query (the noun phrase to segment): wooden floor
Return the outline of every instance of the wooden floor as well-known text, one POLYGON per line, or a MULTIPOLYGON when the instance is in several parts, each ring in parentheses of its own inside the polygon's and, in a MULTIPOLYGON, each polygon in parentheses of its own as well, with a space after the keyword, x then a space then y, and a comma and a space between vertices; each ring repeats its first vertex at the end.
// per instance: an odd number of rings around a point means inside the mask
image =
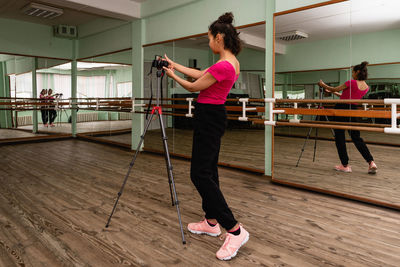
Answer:
MULTIPOLYGON (((370 143, 377 143, 394 144, 400 147, 400 140, 399 135, 393 134, 385 134, 379 133, 362 131, 361 136, 365 142, 370 143)), ((308 132, 310 128, 298 127, 275 127, 275 135, 290 135, 301 136, 306 137, 308 132)), ((331 129, 318 128, 318 136, 324 138, 332 138, 333 140, 333 135, 331 129)), ((311 138, 315 137, 316 132, 314 127, 311 133, 311 138)), ((350 136, 346 133, 348 140, 350 140, 350 136)))
MULTIPOLYGON (((120 121, 105 121, 83 122, 77 123, 77 133, 83 133, 101 131, 111 131, 125 129, 130 129, 132 126, 132 120, 122 120, 120 121)), ((45 127, 41 124, 38 125, 38 131, 45 133, 71 133, 71 123, 55 123, 55 127, 45 127)), ((32 125, 28 125, 26 126, 22 126, 18 127, 19 129, 32 130, 32 125)))
POLYGON ((313 157, 314 140, 308 141, 298 167, 296 165, 305 139, 283 137, 275 136, 275 148, 274 177, 284 181, 352 195, 365 198, 376 200, 400 206, 400 181, 399 177, 400 169, 399 160, 400 152, 400 148, 374 145, 368 145, 369 150, 373 156, 378 167, 378 173, 374 175, 367 174, 368 165, 352 143, 347 143, 347 149, 350 159, 349 163, 352 167, 353 172, 349 173, 337 172, 332 168, 340 163, 334 141, 318 141, 317 145, 315 162, 312 161, 313 157))
MULTIPOLYGON (((214 254, 222 243, 218 238, 190 234, 185 231, 188 245, 182 245, 179 233, 176 210, 170 206, 169 192, 163 157, 142 153, 138 158, 110 227, 105 231, 104 226, 131 159, 132 153, 113 147, 76 140, 66 140, 53 142, 3 146, 0 151, 0 266, 202 266, 397 266, 400 261, 400 213, 372 206, 270 184, 266 177, 220 168, 221 187, 235 215, 250 233, 250 240, 231 262, 219 262, 214 254)), ((199 196, 189 180, 189 161, 173 160, 174 171, 184 224, 201 219, 202 215, 199 196)))
POLYGON ((46 136, 46 134, 35 134, 23 131, 16 130, 12 129, 0 129, 0 139, 7 139, 22 138, 40 136, 46 136))
MULTIPOLYGON (((264 170, 265 146, 264 130, 233 129, 227 129, 222 139, 219 161, 224 163, 251 168, 264 170)), ((193 131, 189 130, 168 128, 166 132, 168 139, 168 144, 170 152, 184 155, 191 156, 193 131)), ((152 130, 147 132, 145 138, 144 147, 150 149, 163 150, 163 145, 160 130, 152 130)), ((127 144, 131 144, 131 134, 118 135, 110 136, 102 136, 101 138, 108 140, 127 144)))

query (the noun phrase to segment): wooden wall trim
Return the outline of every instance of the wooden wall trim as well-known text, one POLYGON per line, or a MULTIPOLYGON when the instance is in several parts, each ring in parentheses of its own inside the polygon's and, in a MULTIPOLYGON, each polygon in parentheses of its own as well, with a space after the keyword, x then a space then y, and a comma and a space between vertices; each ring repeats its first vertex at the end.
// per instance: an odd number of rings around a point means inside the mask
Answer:
POLYGON ((293 13, 301 11, 315 8, 328 5, 344 2, 348 1, 350 0, 330 0, 332 1, 327 1, 315 4, 302 7, 288 10, 274 13, 274 16, 279 16, 291 13, 293 13))

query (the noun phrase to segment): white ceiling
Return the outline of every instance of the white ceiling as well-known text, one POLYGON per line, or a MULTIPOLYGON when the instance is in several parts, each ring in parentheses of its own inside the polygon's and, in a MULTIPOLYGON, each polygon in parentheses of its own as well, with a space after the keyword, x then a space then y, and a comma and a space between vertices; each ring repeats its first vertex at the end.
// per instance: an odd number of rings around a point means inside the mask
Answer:
POLYGON ((344 2, 306 10, 298 12, 277 16, 275 21, 276 29, 276 33, 281 33, 296 30, 309 34, 309 38, 301 40, 287 42, 283 41, 279 41, 280 43, 289 44, 336 38, 352 34, 356 34, 400 28, 400 0, 353 0, 344 2))
POLYGON ((0 0, 0 17, 5 18, 25 21, 52 26, 62 24, 76 26, 82 25, 100 18, 110 18, 123 21, 131 21, 140 17, 140 4, 148 0, 36 0, 0 0), (48 19, 25 15, 20 10, 31 2, 35 2, 46 5, 63 9, 63 14, 56 18, 48 19))

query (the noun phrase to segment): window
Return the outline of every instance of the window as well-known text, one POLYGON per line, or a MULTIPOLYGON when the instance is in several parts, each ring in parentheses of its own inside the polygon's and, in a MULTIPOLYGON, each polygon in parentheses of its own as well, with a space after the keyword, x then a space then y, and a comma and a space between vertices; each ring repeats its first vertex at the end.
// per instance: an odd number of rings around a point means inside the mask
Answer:
POLYGON ((84 76, 78 76, 77 81, 78 86, 77 91, 77 97, 80 98, 86 98, 95 97, 104 98, 105 96, 106 76, 92 76, 88 77, 84 76))
POLYGON ((131 97, 132 95, 132 82, 123 82, 121 83, 117 83, 117 96, 115 97, 131 97))

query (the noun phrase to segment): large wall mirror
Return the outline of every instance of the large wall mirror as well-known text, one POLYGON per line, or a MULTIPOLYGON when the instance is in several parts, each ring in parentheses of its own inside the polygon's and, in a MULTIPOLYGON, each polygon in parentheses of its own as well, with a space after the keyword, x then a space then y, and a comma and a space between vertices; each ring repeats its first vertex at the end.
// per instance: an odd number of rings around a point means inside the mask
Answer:
MULTIPOLYGON (((220 165, 235 167, 264 173, 264 127, 248 122, 237 121, 241 112, 228 111, 229 120, 222 141, 219 160, 220 165)), ((230 92, 228 99, 251 98, 264 98, 265 68, 265 26, 262 22, 252 26, 240 28, 241 36, 244 42, 243 50, 238 56, 241 66, 241 73, 238 80, 230 92)), ((204 69, 215 63, 218 59, 209 48, 207 35, 200 35, 193 37, 144 47, 145 61, 144 65, 145 79, 145 96, 150 97, 150 81, 152 81, 153 89, 153 94, 155 94, 157 86, 155 74, 149 75, 151 62, 155 56, 167 54, 172 60, 189 67, 200 69, 204 69)), ((188 109, 171 108, 166 111, 174 116, 165 115, 169 148, 171 153, 183 157, 190 158, 191 154, 193 130, 192 125, 192 119, 185 117, 188 109)), ((163 79, 163 98, 170 99, 163 104, 181 104, 188 105, 186 98, 190 97, 197 98, 197 93, 192 94, 170 79, 163 79)), ((151 130, 147 133, 144 146, 144 150, 159 152, 163 150, 160 130, 157 122, 151 124, 151 130)), ((226 106, 242 106, 238 101, 226 102, 226 106)), ((249 115, 261 118, 261 113, 254 112, 249 115)), ((190 76, 184 78, 190 80, 190 76)))
POLYGON ((132 114, 128 111, 117 106, 125 100, 130 100, 132 96, 132 49, 126 49, 104 55, 78 60, 77 65, 77 96, 79 104, 77 114, 77 134, 89 137, 129 147, 132 123, 132 114), (101 103, 97 109, 95 105, 86 105, 85 102, 93 104, 97 101, 97 97, 101 103), (114 104, 107 105, 106 101, 113 101, 114 104))
MULTIPOLYGON (((351 0, 275 16, 275 97, 285 99, 337 99, 337 96, 320 91, 317 81, 321 80, 332 86, 341 85, 352 77, 351 67, 364 61, 369 61, 368 70, 369 74, 367 82, 369 90, 363 99, 400 98, 400 51, 398 47, 400 40, 400 22, 398 13, 400 2, 391 0, 351 0)), ((296 127, 275 127, 274 172, 273 181, 280 183, 334 194, 397 208, 400 209, 400 195, 398 191, 400 184, 398 177, 399 167, 398 161, 400 154, 400 139, 398 135, 361 131, 361 136, 366 143, 378 167, 378 173, 372 176, 367 173, 368 165, 351 141, 348 131, 346 131, 347 147, 352 173, 336 172, 333 167, 340 164, 332 129, 315 129, 296 127)), ((360 118, 351 122, 359 125, 366 124, 378 127, 389 126, 390 119, 360 118)), ((322 120, 315 116, 308 115, 302 116, 298 115, 299 119, 307 121, 322 120)), ((282 121, 293 120, 293 116, 280 114, 277 119, 282 121)), ((374 107, 359 105, 358 109, 374 107)))
POLYGON ((0 105, 0 139, 4 142, 43 139, 56 135, 70 135, 70 130, 65 130, 60 127, 62 123, 67 121, 71 111, 62 112, 54 106, 37 107, 25 105, 20 104, 33 102, 32 98, 39 98, 42 90, 52 89, 52 92, 47 92, 46 96, 52 95, 55 98, 69 97, 71 92, 70 71, 64 66, 70 64, 68 60, 48 58, 38 58, 18 55, 0 54, 0 83, 2 102, 8 102, 12 101, 14 105, 0 105), (34 92, 33 79, 33 71, 36 70, 36 92, 34 92), (34 129, 35 113, 37 113, 37 121, 38 125, 37 132, 33 133, 34 129), (20 103, 15 106, 15 102, 20 103))

